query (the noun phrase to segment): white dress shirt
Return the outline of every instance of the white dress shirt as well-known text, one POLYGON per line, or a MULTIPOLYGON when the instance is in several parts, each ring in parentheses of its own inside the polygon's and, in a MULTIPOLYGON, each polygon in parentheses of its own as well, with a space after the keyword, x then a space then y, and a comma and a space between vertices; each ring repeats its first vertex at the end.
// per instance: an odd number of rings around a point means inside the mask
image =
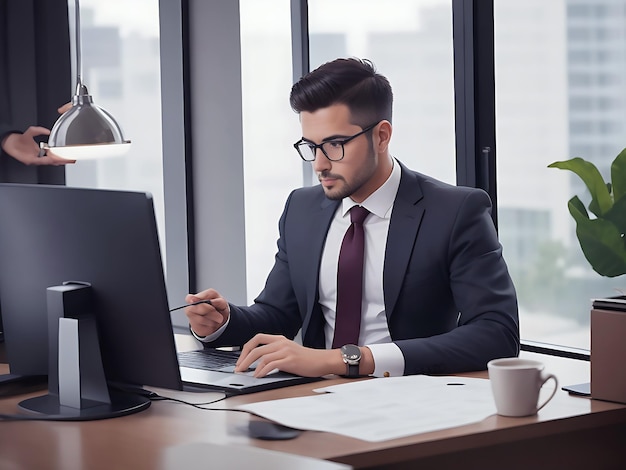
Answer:
MULTIPOLYGON (((394 161, 392 172, 386 182, 366 199, 361 205, 371 212, 364 222, 365 241, 362 315, 359 345, 365 345, 371 350, 375 363, 374 377, 390 376, 402 376, 404 372, 404 357, 400 349, 391 341, 384 304, 383 273, 387 235, 394 201, 399 187, 401 174, 400 166, 394 161)), ((351 224, 349 211, 356 203, 348 197, 344 199, 338 208, 331 223, 322 255, 319 277, 319 300, 325 321, 324 328, 326 348, 331 348, 334 334, 336 301, 337 269, 340 248, 345 233, 351 224)), ((217 331, 207 337, 201 337, 192 332, 197 339, 203 342, 211 342, 218 338, 226 328, 230 318, 217 331)))
MULTIPOLYGON (((402 376, 404 371, 404 357, 399 348, 391 341, 384 304, 383 273, 387 237, 393 205, 398 190, 401 175, 400 166, 394 161, 392 173, 385 183, 360 204, 371 213, 364 221, 365 242, 362 311, 361 327, 358 344, 367 346, 372 352, 375 363, 374 376, 402 376)), ((343 200, 336 212, 330 226, 322 255, 319 277, 319 300, 325 320, 324 327, 326 348, 331 348, 334 334, 337 294, 337 270, 340 249, 344 235, 351 224, 349 212, 352 207, 358 204, 348 197, 343 200)))

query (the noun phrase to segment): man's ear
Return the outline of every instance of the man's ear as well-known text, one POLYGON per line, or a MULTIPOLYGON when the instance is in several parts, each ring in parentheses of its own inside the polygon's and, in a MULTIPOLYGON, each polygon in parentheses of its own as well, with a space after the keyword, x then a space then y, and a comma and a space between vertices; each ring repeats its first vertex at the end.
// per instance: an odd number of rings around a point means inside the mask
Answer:
POLYGON ((392 134, 392 126, 390 122, 386 120, 382 120, 373 130, 373 141, 374 145, 379 153, 387 151, 392 134))

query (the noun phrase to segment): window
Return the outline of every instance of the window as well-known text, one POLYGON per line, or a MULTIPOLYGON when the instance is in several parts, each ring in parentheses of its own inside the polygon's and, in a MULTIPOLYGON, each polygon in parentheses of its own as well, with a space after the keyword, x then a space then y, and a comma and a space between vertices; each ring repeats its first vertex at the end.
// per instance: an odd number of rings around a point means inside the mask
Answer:
MULTIPOLYGON (((447 0, 428 2, 415 0, 381 10, 377 1, 309 1, 310 66, 312 70, 326 61, 341 57, 357 56, 371 59, 380 71, 390 79, 395 94, 393 154, 412 168, 453 183, 455 179, 454 148, 454 113, 451 3, 447 0)), ((302 137, 297 115, 291 110, 288 100, 292 82, 290 0, 240 1, 245 195, 246 228, 246 252, 247 297, 250 303, 261 290, 274 261, 275 243, 278 236, 277 223, 290 190, 318 182, 305 180, 306 171, 291 144, 302 137)))
POLYGON ((577 28, 569 28, 568 31, 568 40, 572 42, 579 41, 588 41, 591 37, 591 32, 589 29, 577 28))
POLYGON ((278 222, 288 195, 293 189, 303 186, 302 162, 292 145, 301 135, 298 117, 290 108, 289 95, 292 83, 290 0, 240 0, 240 7, 244 166, 245 201, 247 298, 250 303, 260 293, 273 263, 278 233, 278 222))
POLYGON ((589 316, 592 298, 616 295, 616 289, 625 287, 624 278, 611 279, 602 277, 593 271, 584 258, 575 234, 575 226, 567 208, 567 201, 576 194, 588 205, 589 196, 585 186, 570 172, 546 168, 549 163, 578 156, 595 162, 605 179, 609 180, 608 165, 625 145, 626 108, 621 103, 624 86, 621 72, 626 65, 626 41, 615 42, 587 40, 582 31, 601 29, 613 20, 608 12, 614 10, 616 2, 573 0, 558 3, 534 0, 523 2, 495 2, 496 80, 498 171, 499 231, 504 250, 519 296, 521 333, 523 339, 577 348, 589 349, 589 316), (525 10, 540 6, 542 14, 527 24, 525 10))
POLYGON ((124 156, 108 160, 79 162, 66 168, 66 180, 68 185, 75 186, 145 191, 153 194, 162 249, 165 245, 161 134, 161 108, 160 87, 155 85, 160 77, 160 61, 158 44, 159 30, 159 0, 137 0, 130 2, 119 0, 82 0, 80 13, 82 45, 83 81, 96 103, 113 115, 122 127, 126 138, 132 141, 129 153, 124 156))
POLYGON ((338 57, 355 57, 371 59, 381 73, 389 79, 394 93, 394 134, 390 147, 392 155, 413 169, 450 183, 455 184, 454 83, 452 33, 452 6, 449 0, 389 2, 382 9, 379 0, 316 0, 309 2, 310 59, 311 69, 338 57))

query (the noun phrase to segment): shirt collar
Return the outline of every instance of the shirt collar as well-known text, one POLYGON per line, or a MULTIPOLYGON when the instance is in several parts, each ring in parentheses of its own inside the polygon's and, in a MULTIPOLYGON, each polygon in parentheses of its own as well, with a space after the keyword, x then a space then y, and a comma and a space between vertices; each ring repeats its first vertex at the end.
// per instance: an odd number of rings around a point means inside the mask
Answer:
POLYGON ((372 213, 381 218, 390 218, 393 205, 399 187, 401 175, 400 165, 392 158, 393 166, 392 171, 388 179, 375 191, 365 200, 360 204, 356 203, 349 197, 342 199, 342 216, 345 217, 351 208, 356 205, 360 205, 364 207, 372 213))

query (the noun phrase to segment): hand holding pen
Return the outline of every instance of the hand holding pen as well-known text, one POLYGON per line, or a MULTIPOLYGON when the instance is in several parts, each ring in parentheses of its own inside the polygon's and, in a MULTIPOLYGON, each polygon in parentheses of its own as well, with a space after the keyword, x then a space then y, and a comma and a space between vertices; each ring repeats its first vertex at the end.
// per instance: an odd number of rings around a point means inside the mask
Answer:
POLYGON ((210 335, 219 329, 228 320, 230 313, 230 308, 226 299, 222 298, 220 294, 213 289, 208 289, 196 294, 188 294, 184 300, 188 303, 170 310, 171 312, 184 308, 192 330, 197 336, 204 337, 210 335))

